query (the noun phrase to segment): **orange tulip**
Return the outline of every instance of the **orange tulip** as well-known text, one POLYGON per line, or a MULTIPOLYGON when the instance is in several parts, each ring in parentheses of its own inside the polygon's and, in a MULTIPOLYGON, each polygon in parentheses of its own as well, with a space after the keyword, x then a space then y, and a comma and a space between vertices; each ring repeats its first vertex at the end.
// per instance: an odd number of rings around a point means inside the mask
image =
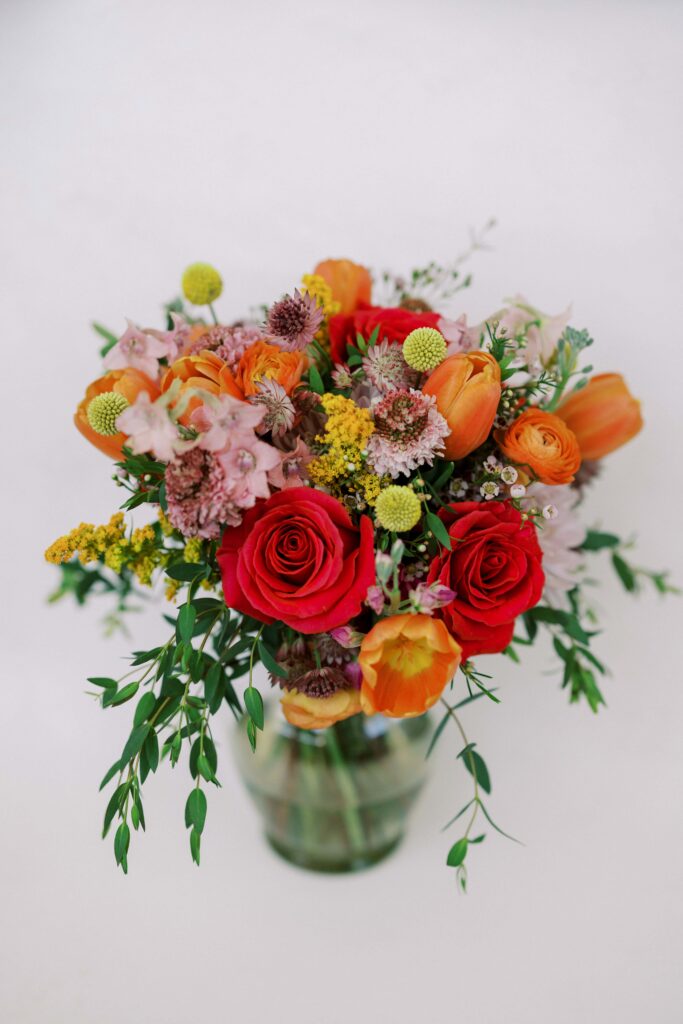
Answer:
POLYGON ((159 386, 139 370, 131 368, 113 370, 93 382, 87 387, 84 399, 79 403, 74 418, 75 425, 81 434, 96 447, 111 458, 117 460, 122 458, 122 448, 128 437, 122 432, 108 436, 100 435, 91 428, 87 416, 87 410, 90 403, 96 396, 108 392, 115 392, 124 396, 131 405, 141 391, 146 391, 153 402, 159 395, 159 386))
POLYGON ((305 353, 298 351, 289 352, 263 341, 257 341, 246 349, 239 362, 234 377, 234 382, 243 398, 257 393, 259 381, 264 378, 271 378, 281 385, 288 395, 299 383, 303 373, 309 365, 305 353))
POLYGON ((360 698, 361 707, 366 714, 380 712, 389 717, 405 718, 421 715, 438 700, 444 688, 456 671, 461 661, 461 647, 450 634, 442 621, 423 614, 404 614, 380 619, 363 639, 358 660, 362 671, 360 698))
POLYGON ((347 316, 352 314, 362 305, 370 305, 372 283, 370 275, 366 268, 347 259, 329 259, 319 263, 313 272, 324 279, 331 288, 333 299, 340 303, 340 313, 347 316))
POLYGON ((425 394, 435 396, 437 409, 446 420, 451 431, 445 441, 444 458, 451 460, 462 459, 481 445, 489 435, 498 407, 501 395, 501 374, 499 365, 492 355, 482 350, 465 353, 459 353, 445 359, 431 374, 422 389, 425 394))
POLYGON ((360 712, 361 708, 358 689, 342 689, 326 697, 312 697, 293 689, 286 690, 280 701, 285 717, 289 723, 302 729, 322 729, 360 712))
POLYGON ((557 409, 557 414, 576 435, 583 459, 597 460, 610 453, 630 440, 641 430, 643 423, 639 402, 631 394, 622 376, 615 373, 605 373, 591 378, 586 386, 568 397, 557 409))
POLYGON ((581 465, 581 452, 575 435, 558 416, 538 408, 530 408, 524 412, 504 430, 496 431, 495 436, 501 451, 511 462, 527 467, 539 482, 551 485, 569 484, 581 465))

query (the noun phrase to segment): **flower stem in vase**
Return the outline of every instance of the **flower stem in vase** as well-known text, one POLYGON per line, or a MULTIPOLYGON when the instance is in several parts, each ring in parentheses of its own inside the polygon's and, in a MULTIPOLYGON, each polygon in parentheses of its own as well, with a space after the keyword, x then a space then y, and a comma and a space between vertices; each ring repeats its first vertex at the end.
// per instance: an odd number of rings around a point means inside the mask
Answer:
POLYGON ((346 826, 350 847, 353 852, 361 856, 365 848, 366 843, 364 830, 359 808, 359 801, 357 789, 350 769, 339 744, 336 724, 325 730, 326 747, 342 799, 342 813, 346 826))

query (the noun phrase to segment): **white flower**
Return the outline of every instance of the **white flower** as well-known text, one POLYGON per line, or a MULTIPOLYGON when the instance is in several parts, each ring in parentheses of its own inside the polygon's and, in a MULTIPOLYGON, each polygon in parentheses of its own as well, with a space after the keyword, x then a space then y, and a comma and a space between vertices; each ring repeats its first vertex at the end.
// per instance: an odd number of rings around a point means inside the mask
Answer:
POLYGON ((579 583, 579 574, 583 559, 581 553, 576 550, 585 540, 586 530, 576 514, 577 494, 570 486, 547 486, 535 483, 529 486, 524 504, 528 508, 539 507, 545 510, 548 506, 553 506, 557 514, 555 518, 543 520, 537 530, 538 539, 543 552, 543 566, 546 576, 544 598, 552 606, 567 606, 565 594, 579 583))

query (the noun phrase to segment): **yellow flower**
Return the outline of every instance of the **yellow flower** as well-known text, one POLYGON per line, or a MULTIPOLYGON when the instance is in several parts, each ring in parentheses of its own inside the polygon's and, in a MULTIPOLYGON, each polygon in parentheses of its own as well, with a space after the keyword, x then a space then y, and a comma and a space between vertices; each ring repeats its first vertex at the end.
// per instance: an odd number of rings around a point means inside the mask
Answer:
POLYGON ((411 367, 422 372, 430 371, 439 365, 445 358, 447 347, 444 337, 437 329, 430 327, 419 327, 408 334, 403 343, 402 350, 405 361, 411 367))
POLYGON ((154 570, 168 561, 168 553, 158 546, 154 527, 149 525, 133 530, 130 538, 126 538, 123 512, 116 512, 107 524, 98 526, 83 523, 68 534, 57 539, 45 552, 46 560, 54 564, 64 563, 76 556, 83 565, 99 560, 118 575, 125 569, 133 573, 142 585, 151 585, 154 570))
POLYGON ((419 498, 412 488, 407 486, 392 485, 381 490, 375 504, 375 512, 378 523, 387 530, 394 532, 405 532, 411 530, 419 521, 421 514, 421 503, 419 498))
POLYGON ((367 442, 374 431, 374 424, 369 410, 361 408, 350 399, 340 395, 326 394, 322 398, 321 402, 328 417, 325 427, 325 434, 317 438, 321 442, 335 447, 354 447, 363 452, 367 446, 367 442))
POLYGON ((341 309, 341 303, 335 300, 333 297, 332 289, 322 276, 314 274, 304 274, 302 278, 302 290, 316 299, 319 307, 321 307, 326 318, 339 313, 341 309))
POLYGON ((198 262, 187 267, 182 278, 182 289, 186 298, 195 305, 209 305, 222 294, 223 283, 219 273, 211 264, 198 262))

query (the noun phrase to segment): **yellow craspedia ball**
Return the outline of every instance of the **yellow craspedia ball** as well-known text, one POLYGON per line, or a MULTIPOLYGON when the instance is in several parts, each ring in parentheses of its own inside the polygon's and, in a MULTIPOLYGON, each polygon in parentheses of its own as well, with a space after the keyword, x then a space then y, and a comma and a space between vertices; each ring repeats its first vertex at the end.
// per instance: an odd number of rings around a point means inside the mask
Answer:
POLYGON ((98 434, 105 436, 114 436, 119 432, 116 423, 118 417, 130 404, 123 395, 115 392, 105 392, 92 399, 87 408, 87 419, 92 429, 98 434))
POLYGON ((411 367, 421 372, 426 372, 433 369, 443 361, 446 355, 447 346, 444 337, 437 329, 430 327, 419 327, 412 331, 404 340, 402 350, 405 361, 411 367))
POLYGON ((380 491, 375 503, 375 514, 378 523, 387 530, 398 533, 408 531, 416 525, 421 515, 421 502, 416 493, 409 486, 391 485, 380 491))
POLYGON ((212 265, 205 263, 194 263, 185 270, 182 279, 182 289, 186 298, 195 305, 208 305, 217 299, 222 293, 223 284, 220 274, 212 265))

